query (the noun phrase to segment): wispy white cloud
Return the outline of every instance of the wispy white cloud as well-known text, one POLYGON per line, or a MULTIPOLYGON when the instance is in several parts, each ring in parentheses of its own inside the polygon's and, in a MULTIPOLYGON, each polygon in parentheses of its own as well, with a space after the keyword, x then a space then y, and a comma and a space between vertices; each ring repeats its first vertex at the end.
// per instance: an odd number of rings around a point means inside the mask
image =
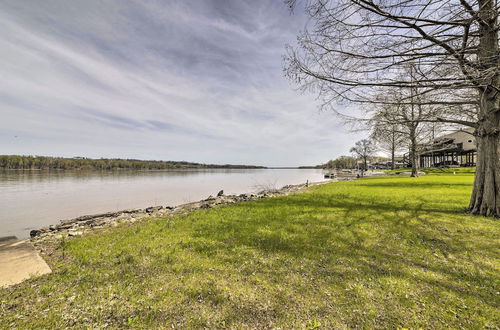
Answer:
POLYGON ((216 163, 248 163, 270 165, 314 164, 347 152, 355 137, 346 132, 331 113, 319 113, 312 96, 298 94, 282 76, 281 61, 285 43, 291 43, 304 23, 303 15, 290 15, 280 1, 122 1, 24 1, 8 0, 0 3, 0 49, 3 57, 0 63, 0 153, 13 153, 100 157, 131 157, 136 158, 186 160, 216 163))

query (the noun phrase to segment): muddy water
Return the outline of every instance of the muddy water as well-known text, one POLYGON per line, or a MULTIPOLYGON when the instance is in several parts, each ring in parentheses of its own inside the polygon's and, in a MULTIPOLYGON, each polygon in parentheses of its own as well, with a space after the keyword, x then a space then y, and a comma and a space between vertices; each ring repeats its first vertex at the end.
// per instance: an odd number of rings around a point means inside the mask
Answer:
POLYGON ((136 171, 110 171, 106 172, 90 171, 0 171, 0 237, 14 235, 23 238, 29 237, 29 230, 57 223, 63 219, 73 218, 78 216, 132 208, 141 208, 157 205, 176 205, 199 200, 215 194, 222 189, 227 194, 237 194, 261 190, 268 188, 279 188, 288 184, 323 181, 323 174, 321 170, 307 169, 254 169, 250 170, 232 169, 207 169, 202 170, 136 171))

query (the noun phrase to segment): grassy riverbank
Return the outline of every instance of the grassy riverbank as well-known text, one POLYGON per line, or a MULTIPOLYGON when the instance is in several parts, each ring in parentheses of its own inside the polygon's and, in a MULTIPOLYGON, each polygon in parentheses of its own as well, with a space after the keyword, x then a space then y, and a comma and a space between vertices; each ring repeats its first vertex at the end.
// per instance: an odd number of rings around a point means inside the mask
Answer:
POLYGON ((99 326, 153 328, 162 326, 189 328, 198 327, 307 328, 382 327, 464 328, 498 327, 500 323, 497 311, 500 306, 499 219, 468 216, 465 212, 473 176, 428 176, 419 178, 397 177, 369 178, 351 182, 341 182, 314 187, 310 192, 285 197, 273 198, 198 211, 188 215, 170 219, 153 219, 62 242, 50 260, 55 273, 8 289, 0 289, 0 328, 57 328, 75 325, 95 327, 99 326))

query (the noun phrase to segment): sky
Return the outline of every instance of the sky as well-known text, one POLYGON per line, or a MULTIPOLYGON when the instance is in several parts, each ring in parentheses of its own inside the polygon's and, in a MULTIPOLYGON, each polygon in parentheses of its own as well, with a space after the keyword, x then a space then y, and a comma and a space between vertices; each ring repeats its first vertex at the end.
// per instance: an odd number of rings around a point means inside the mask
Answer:
POLYGON ((102 158, 123 158, 191 161, 205 163, 279 166, 317 165, 346 153, 360 136, 349 132, 331 112, 319 111, 315 95, 302 93, 283 76, 283 58, 286 44, 294 44, 297 34, 307 24, 307 18, 300 9, 291 14, 281 0, 88 0, 82 1, 52 0, 1 0, 0 8, 0 154, 12 154, 102 158))

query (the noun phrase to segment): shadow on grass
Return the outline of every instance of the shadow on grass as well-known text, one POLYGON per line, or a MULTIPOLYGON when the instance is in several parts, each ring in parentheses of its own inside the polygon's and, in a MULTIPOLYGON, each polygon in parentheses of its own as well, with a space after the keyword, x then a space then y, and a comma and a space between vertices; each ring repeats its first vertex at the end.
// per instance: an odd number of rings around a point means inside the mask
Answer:
MULTIPOLYGON (((454 187, 470 187, 470 183, 441 183, 421 182, 414 182, 414 185, 420 187, 438 187, 440 188, 448 186, 449 187, 453 186, 454 187)), ((367 184, 371 187, 379 187, 388 188, 386 187, 402 188, 411 189, 415 187, 409 186, 406 182, 405 184, 401 183, 393 182, 395 183, 387 182, 383 182, 375 184, 371 183, 367 184)))
POLYGON ((444 213, 454 216, 464 213, 466 209, 465 205, 460 207, 451 206, 449 200, 441 200, 435 199, 431 201, 423 199, 422 197, 414 197, 411 202, 405 201, 397 201, 391 200, 389 196, 385 199, 374 199, 370 197, 363 197, 357 196, 353 198, 342 194, 337 195, 335 194, 313 194, 316 198, 309 199, 291 198, 285 203, 289 206, 296 206, 315 210, 323 208, 335 208, 350 211, 360 210, 368 212, 378 211, 383 212, 398 212, 405 211, 412 212, 417 216, 421 214, 429 212, 444 213))
MULTIPOLYGON (((465 189, 434 189, 416 190, 378 188, 385 180, 368 180, 322 187, 309 193, 224 206, 200 211, 173 218, 150 219, 144 222, 124 225, 101 233, 73 239, 65 245, 69 258, 55 268, 51 276, 27 282, 9 290, 8 305, 0 300, 0 315, 9 308, 8 318, 0 316, 0 325, 19 324, 20 328, 49 328, 70 327, 80 323, 89 327, 104 323, 120 328, 139 315, 138 327, 157 328, 170 323, 189 328, 214 327, 214 320, 225 321, 221 325, 235 328, 300 327, 308 320, 319 320, 328 328, 328 318, 336 320, 330 327, 394 328, 406 326, 444 328, 478 328, 495 322, 494 314, 499 305, 497 261, 499 248, 497 223, 490 219, 473 217, 463 214, 465 189), (24 326, 18 315, 26 315, 24 326), (78 297, 71 303, 66 303, 71 296, 78 297)), ((410 180, 392 185, 405 188, 410 180)))
MULTIPOLYGON (((256 249, 264 255, 280 255, 295 262, 307 260, 312 266, 314 275, 327 275, 334 281, 356 278, 363 278, 376 282, 388 276, 412 282, 418 286, 432 288, 478 299, 491 306, 499 305, 491 299, 493 293, 486 289, 479 290, 474 288, 493 288, 495 280, 491 275, 496 273, 495 267, 472 255, 480 251, 496 251, 494 240, 485 239, 473 231, 465 234, 446 228, 446 222, 428 218, 454 218, 463 222, 463 212, 461 208, 447 206, 445 202, 432 204, 418 197, 415 202, 399 205, 394 202, 357 197, 352 200, 343 195, 313 193, 287 197, 286 199, 271 199, 234 206, 236 211, 232 216, 216 221, 197 224, 195 236, 217 241, 234 250, 256 249), (349 263, 350 267, 340 267, 338 261, 349 263), (477 238, 472 248, 470 241, 477 238), (286 202, 286 209, 280 204, 286 202)), ((241 263, 241 256, 227 256, 227 262, 241 263)), ((276 268, 277 272, 288 271, 276 268)))

